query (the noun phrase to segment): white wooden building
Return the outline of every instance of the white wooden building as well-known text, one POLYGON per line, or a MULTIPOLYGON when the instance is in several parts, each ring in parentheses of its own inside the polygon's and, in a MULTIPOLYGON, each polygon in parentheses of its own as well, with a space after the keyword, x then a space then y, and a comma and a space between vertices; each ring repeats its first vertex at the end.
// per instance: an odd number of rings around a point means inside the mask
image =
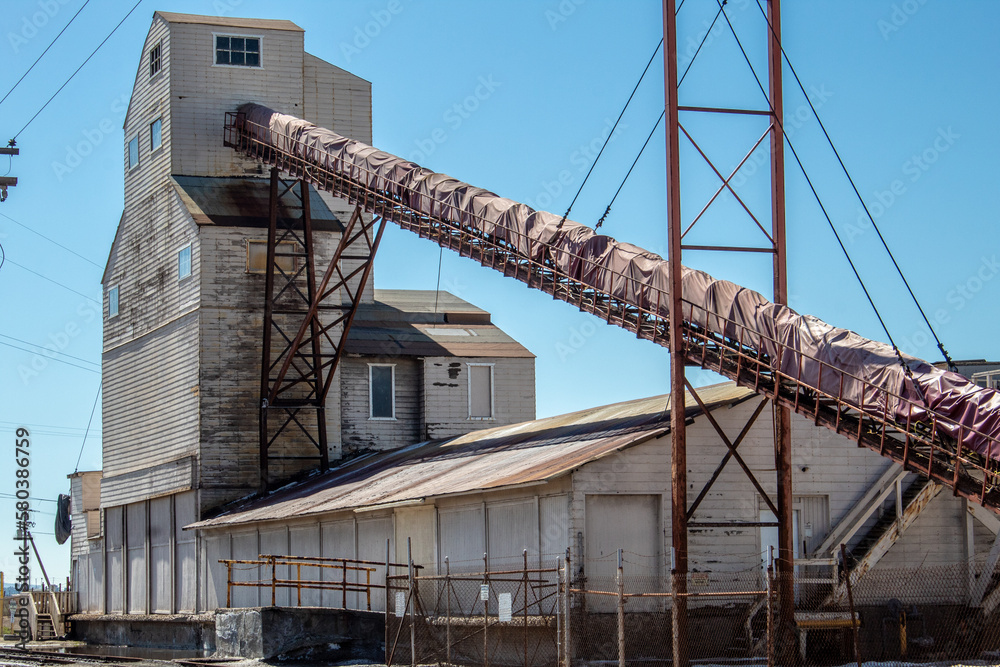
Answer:
MULTIPOLYGON (((198 589, 205 552, 195 532, 181 530, 223 504, 256 491, 260 479, 258 425, 264 289, 262 258, 267 235, 268 181, 259 165, 242 159, 221 141, 225 114, 252 100, 294 114, 359 140, 371 143, 371 84, 304 51, 304 31, 289 21, 209 17, 156 12, 142 51, 126 121, 123 154, 125 204, 104 274, 103 412, 104 444, 99 501, 91 477, 73 477, 78 528, 74 536, 72 574, 84 611, 100 613, 172 614, 206 609, 198 589)), ((354 330, 325 408, 331 461, 370 450, 396 448, 427 437, 440 437, 534 418, 534 356, 491 324, 490 314, 448 294, 373 290, 368 281, 354 330)), ((353 207, 327 193, 309 190, 317 266, 328 264, 353 207)), ((310 463, 294 462, 276 470, 278 479, 294 476, 310 463)), ((298 218, 301 209, 282 201, 278 217, 298 218)))

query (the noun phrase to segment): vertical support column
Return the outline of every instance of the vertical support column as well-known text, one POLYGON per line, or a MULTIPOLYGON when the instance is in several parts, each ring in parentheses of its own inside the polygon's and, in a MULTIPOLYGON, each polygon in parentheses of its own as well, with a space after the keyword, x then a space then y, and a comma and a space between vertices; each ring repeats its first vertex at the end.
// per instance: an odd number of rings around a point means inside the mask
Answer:
POLYGON ((260 493, 266 492, 268 487, 268 408, 265 397, 269 394, 269 383, 271 360, 271 323, 273 311, 274 263, 275 258, 278 194, 278 169, 272 167, 270 174, 268 244, 265 284, 265 304, 264 308, 261 377, 261 404, 259 408, 259 465, 260 469, 259 484, 260 493))
MULTIPOLYGON (((787 282, 785 220, 785 173, 784 152, 780 0, 767 0, 768 19, 771 25, 768 42, 769 93, 773 117, 770 135, 771 161, 772 234, 774 241, 774 303, 787 305, 787 282)), ((779 574, 779 635, 791 649, 791 629, 794 623, 794 582, 793 495, 791 454, 790 409, 774 404, 774 426, 779 534, 778 570, 779 574)))
POLYGON ((682 332, 681 269, 681 207, 678 117, 676 0, 664 0, 663 9, 666 133, 668 255, 670 276, 669 342, 671 386, 670 424, 672 445, 671 468, 672 512, 671 546, 673 555, 672 572, 672 646, 674 667, 688 667, 688 626, 686 597, 688 562, 687 492, 685 402, 685 362, 682 332))
MULTIPOLYGON (((321 470, 325 472, 329 466, 325 405, 322 399, 324 391, 324 381, 322 371, 321 340, 320 324, 317 316, 310 319, 311 350, 315 372, 313 387, 317 401, 317 439, 320 451, 321 470)), ((306 245, 307 293, 310 299, 310 305, 320 297, 317 292, 314 244, 311 215, 310 188, 304 179, 299 181, 303 218, 303 235, 306 245)))

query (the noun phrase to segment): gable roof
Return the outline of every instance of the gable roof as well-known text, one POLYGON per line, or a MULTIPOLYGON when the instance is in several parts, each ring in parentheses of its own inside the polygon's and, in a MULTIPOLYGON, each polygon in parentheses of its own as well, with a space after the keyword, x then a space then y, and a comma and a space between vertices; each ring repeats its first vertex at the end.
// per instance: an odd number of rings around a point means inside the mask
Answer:
MULTIPOLYGON (((185 528, 212 528, 308 516, 363 508, 367 510, 410 502, 422 502, 425 498, 464 494, 548 481, 566 475, 583 465, 669 433, 669 395, 661 395, 518 424, 477 431, 451 439, 419 443, 410 446, 366 456, 300 482, 291 484, 264 497, 239 501, 221 515, 189 525, 185 528)), ((710 410, 742 402, 755 394, 730 382, 699 389, 699 395, 710 410)), ((690 396, 685 404, 689 419, 702 412, 690 396)))
POLYGON ((234 17, 224 17, 156 11, 153 16, 157 15, 170 23, 177 23, 198 24, 247 29, 265 29, 304 32, 304 30, 296 24, 287 20, 265 19, 253 19, 234 17))

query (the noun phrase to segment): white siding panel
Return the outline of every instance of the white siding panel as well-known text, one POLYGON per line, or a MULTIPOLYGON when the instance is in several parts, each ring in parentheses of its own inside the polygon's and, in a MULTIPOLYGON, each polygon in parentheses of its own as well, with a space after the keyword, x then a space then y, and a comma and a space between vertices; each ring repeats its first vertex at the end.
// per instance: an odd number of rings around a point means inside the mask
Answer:
POLYGON ((444 557, 448 558, 452 572, 481 572, 483 568, 483 555, 486 551, 485 524, 482 505, 479 504, 439 510, 439 548, 440 560, 439 571, 444 571, 444 557))
MULTIPOLYGON (((356 537, 354 519, 337 520, 320 524, 322 556, 326 558, 344 558, 351 559, 355 558, 356 537)), ((324 590, 321 594, 321 605, 327 607, 343 607, 356 608, 357 593, 348 593, 345 606, 344 597, 340 591, 324 590)), ((325 568, 322 577, 323 581, 337 581, 341 580, 341 575, 325 568)), ((348 581, 357 581, 349 573, 348 581)))
MULTIPOLYGON (((386 552, 386 544, 388 540, 391 554, 394 549, 393 530, 393 521, 391 516, 379 517, 359 518, 357 522, 358 548, 358 560, 384 561, 386 552)), ((371 608, 375 611, 384 611, 385 597, 378 595, 373 595, 371 608)), ((373 578, 372 582, 379 585, 385 585, 384 574, 380 569, 373 578)), ((364 600, 359 599, 358 604, 359 608, 363 608, 364 600)))
MULTIPOLYGON (((296 556, 315 557, 320 556, 320 544, 319 523, 302 526, 297 526, 289 528, 290 554, 296 556)), ((317 589, 302 589, 301 594, 301 606, 321 606, 321 591, 317 589)), ((299 567, 296 576, 304 580, 319 581, 325 568, 310 567, 299 567)), ((293 600, 293 604, 299 604, 297 600, 293 600)))
POLYGON ((184 531, 183 527, 197 521, 196 499, 196 492, 191 491, 174 496, 174 533, 176 537, 174 568, 173 569, 174 577, 173 581, 176 612, 196 612, 198 588, 197 535, 195 531, 184 531))

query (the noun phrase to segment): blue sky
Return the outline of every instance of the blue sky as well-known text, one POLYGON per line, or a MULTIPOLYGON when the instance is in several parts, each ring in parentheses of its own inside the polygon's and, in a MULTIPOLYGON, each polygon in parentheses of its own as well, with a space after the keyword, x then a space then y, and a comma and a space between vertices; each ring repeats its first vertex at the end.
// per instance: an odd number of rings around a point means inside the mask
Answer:
MULTIPOLYGON (((0 269, 0 342, 32 350, 48 345, 63 354, 45 356, 0 344, 0 431, 11 449, 17 425, 33 429, 33 494, 48 499, 68 490, 100 379, 100 277, 122 208, 123 114, 153 11, 290 19, 305 29, 306 50, 372 82, 375 145, 499 194, 559 213, 564 212, 662 34, 659 2, 577 0, 462 2, 403 0, 281 3, 246 0, 144 0, 97 54, 17 139, 22 154, 8 163, 19 184, 0 207, 0 239, 7 261, 0 269)), ((784 47, 920 301, 953 358, 999 358, 998 192, 993 180, 997 133, 1000 4, 983 0, 815 0, 783 6, 784 47)), ((448 252, 443 257, 441 287, 492 312, 496 323, 536 354, 539 417, 668 391, 667 351, 448 252)), ((786 67, 786 129, 897 342, 906 351, 936 362, 941 358, 786 67)), ((791 156, 787 154, 789 295, 792 307, 880 341, 886 339, 791 156)), ((89 4, 23 82, 0 105, 0 140, 14 136, 129 10, 135 0, 104 0, 89 4)), ((662 60, 658 55, 569 217, 592 226, 600 218, 663 107, 662 60)), ((661 124, 623 189, 602 230, 615 237, 666 254, 664 138, 661 124)), ((7 0, 0 24, 0 94, 6 94, 84 2, 80 0, 7 0)), ((763 107, 760 93, 728 29, 720 18, 682 86, 682 104, 763 107)), ((390 226, 376 262, 375 287, 434 289, 440 250, 429 242, 390 226)), ((764 129, 759 119, 687 117, 681 121, 724 172, 735 166, 764 129)), ((751 222, 732 200, 725 200, 692 231, 692 243, 760 243, 751 222)), ((768 266, 763 258, 689 253, 684 263, 770 294, 768 266)), ((766 28, 755 0, 730 0, 726 10, 759 74, 764 74, 766 28)), ((684 219, 690 221, 719 182, 682 139, 684 219)), ((682 70, 719 8, 713 0, 687 0, 680 16, 682 70)), ((755 213, 766 218, 767 156, 761 149, 733 181, 755 213)), ((38 538, 52 578, 65 580, 69 550, 42 533, 38 538)), ((12 473, 0 478, 0 537, 13 533, 12 473)), ((100 468, 100 408, 79 462, 82 470, 100 468)), ((51 532, 52 515, 42 513, 38 533, 51 532)), ((691 371, 696 384, 714 381, 711 375, 691 371)), ((54 512, 54 503, 36 502, 40 512, 54 512)), ((10 557, 0 555, 0 568, 11 571, 10 557)))

